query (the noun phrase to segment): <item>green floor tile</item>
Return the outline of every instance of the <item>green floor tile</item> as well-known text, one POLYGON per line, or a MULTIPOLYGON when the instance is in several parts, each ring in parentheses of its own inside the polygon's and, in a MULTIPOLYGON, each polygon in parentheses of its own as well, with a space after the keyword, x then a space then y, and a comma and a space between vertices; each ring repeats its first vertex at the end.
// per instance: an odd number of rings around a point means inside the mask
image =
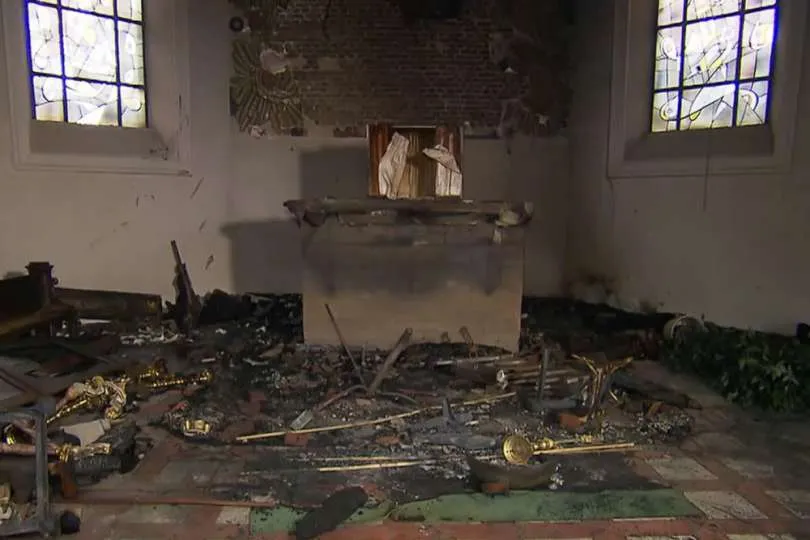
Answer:
MULTIPOLYGON (((386 519, 402 521, 417 521, 429 523, 446 522, 510 522, 541 521, 575 521, 636 518, 688 517, 703 515, 679 492, 667 489, 660 490, 614 491, 591 493, 536 491, 513 492, 505 496, 491 496, 478 493, 454 494, 423 501, 412 502, 395 507, 388 505, 358 511, 347 523, 356 524, 366 524, 386 519)), ((250 518, 251 533, 262 534, 292 530, 296 522, 306 512, 286 507, 269 509, 253 509, 250 518)))

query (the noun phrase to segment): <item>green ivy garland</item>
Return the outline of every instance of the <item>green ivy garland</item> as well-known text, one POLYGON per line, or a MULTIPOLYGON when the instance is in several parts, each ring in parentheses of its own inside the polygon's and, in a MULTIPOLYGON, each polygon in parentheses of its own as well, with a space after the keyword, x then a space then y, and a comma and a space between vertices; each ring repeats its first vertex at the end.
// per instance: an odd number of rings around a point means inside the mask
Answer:
POLYGON ((785 336, 724 328, 707 323, 705 331, 694 331, 670 341, 665 345, 662 356, 664 362, 674 369, 693 373, 701 378, 731 401, 744 406, 782 412, 798 412, 810 410, 810 345, 800 344, 796 339, 785 336))

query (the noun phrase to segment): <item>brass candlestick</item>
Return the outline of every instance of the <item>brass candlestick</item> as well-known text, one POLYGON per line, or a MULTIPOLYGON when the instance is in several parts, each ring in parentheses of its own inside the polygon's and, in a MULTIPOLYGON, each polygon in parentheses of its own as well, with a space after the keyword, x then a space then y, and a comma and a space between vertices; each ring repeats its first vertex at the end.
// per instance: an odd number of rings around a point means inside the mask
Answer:
POLYGON ((107 407, 104 412, 104 416, 110 420, 119 418, 123 413, 128 400, 126 389, 130 378, 126 377, 121 380, 113 382, 108 380, 105 386, 107 402, 107 407))
POLYGON ((87 408, 100 408, 103 402, 102 396, 94 395, 87 395, 74 400, 64 405, 46 418, 46 424, 49 425, 80 410, 87 408))
POLYGON ((48 425, 58 420, 66 417, 82 409, 89 408, 100 409, 106 405, 104 412, 105 417, 112 420, 121 416, 127 401, 127 395, 125 389, 129 381, 127 375, 114 380, 107 380, 100 376, 95 376, 87 382, 74 384, 68 390, 65 396, 58 404, 55 412, 46 419, 48 425))
MULTIPOLYGON (((138 372, 126 374, 114 379, 105 379, 100 376, 94 376, 89 380, 71 385, 58 403, 54 412, 45 419, 48 426, 83 409, 104 409, 103 416, 111 421, 121 417, 128 401, 127 389, 132 385, 137 385, 154 390, 159 390, 172 387, 208 383, 213 380, 213 373, 209 370, 204 370, 196 375, 186 376, 169 375, 165 360, 159 359, 138 372)), ((21 427, 10 424, 3 429, 2 441, 7 444, 17 444, 34 437, 21 427)))
POLYGON ((597 444, 574 447, 554 448, 546 450, 541 450, 535 453, 538 454, 551 454, 556 455, 586 453, 596 453, 617 451, 630 449, 635 447, 635 443, 628 443, 615 443, 597 444))
POLYGON ((60 461, 67 462, 73 459, 78 459, 98 455, 110 455, 112 451, 111 443, 93 443, 85 446, 78 446, 67 444, 60 446, 58 449, 57 455, 60 461))
POLYGON ((532 456, 557 448, 562 444, 579 443, 589 443, 593 441, 593 437, 589 435, 584 435, 569 439, 555 441, 549 438, 544 438, 534 442, 520 435, 514 434, 506 437, 503 442, 502 449, 504 457, 509 463, 518 464, 527 464, 532 456))
POLYGON ((139 383, 145 383, 149 381, 157 380, 169 376, 168 366, 165 360, 161 358, 156 360, 145 369, 139 373, 135 375, 134 379, 139 383))

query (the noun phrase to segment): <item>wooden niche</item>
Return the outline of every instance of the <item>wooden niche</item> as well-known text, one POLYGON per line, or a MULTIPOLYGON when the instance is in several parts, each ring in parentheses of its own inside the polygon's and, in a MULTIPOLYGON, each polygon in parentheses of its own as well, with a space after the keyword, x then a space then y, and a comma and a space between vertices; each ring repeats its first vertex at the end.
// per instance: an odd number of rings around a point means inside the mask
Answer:
POLYGON ((379 167, 395 132, 404 137, 409 141, 406 166, 401 179, 397 184, 396 198, 418 198, 444 196, 461 197, 461 186, 456 186, 454 190, 437 193, 437 180, 440 174, 439 164, 433 159, 424 154, 424 150, 440 145, 449 150, 453 155, 459 167, 461 167, 461 132, 458 127, 450 126, 425 127, 419 126, 396 126, 389 124, 377 124, 368 126, 369 153, 370 163, 369 196, 380 196, 379 167))

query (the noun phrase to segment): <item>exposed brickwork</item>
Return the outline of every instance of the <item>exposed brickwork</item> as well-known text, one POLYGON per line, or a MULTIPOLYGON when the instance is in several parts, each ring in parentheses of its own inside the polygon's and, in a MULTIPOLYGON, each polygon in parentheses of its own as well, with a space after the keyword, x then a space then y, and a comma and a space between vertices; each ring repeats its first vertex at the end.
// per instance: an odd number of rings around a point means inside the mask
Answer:
POLYGON ((305 117, 323 126, 354 126, 380 122, 417 125, 434 125, 440 123, 470 124, 476 127, 498 127, 505 104, 523 115, 521 130, 533 129, 540 115, 548 116, 551 130, 563 121, 567 108, 568 90, 565 80, 568 20, 561 0, 513 0, 509 2, 493 0, 467 0, 462 17, 456 20, 420 20, 408 23, 392 0, 291 0, 266 20, 270 30, 261 31, 269 45, 289 58, 300 91, 305 117), (516 73, 506 73, 506 62, 515 68, 516 73))

